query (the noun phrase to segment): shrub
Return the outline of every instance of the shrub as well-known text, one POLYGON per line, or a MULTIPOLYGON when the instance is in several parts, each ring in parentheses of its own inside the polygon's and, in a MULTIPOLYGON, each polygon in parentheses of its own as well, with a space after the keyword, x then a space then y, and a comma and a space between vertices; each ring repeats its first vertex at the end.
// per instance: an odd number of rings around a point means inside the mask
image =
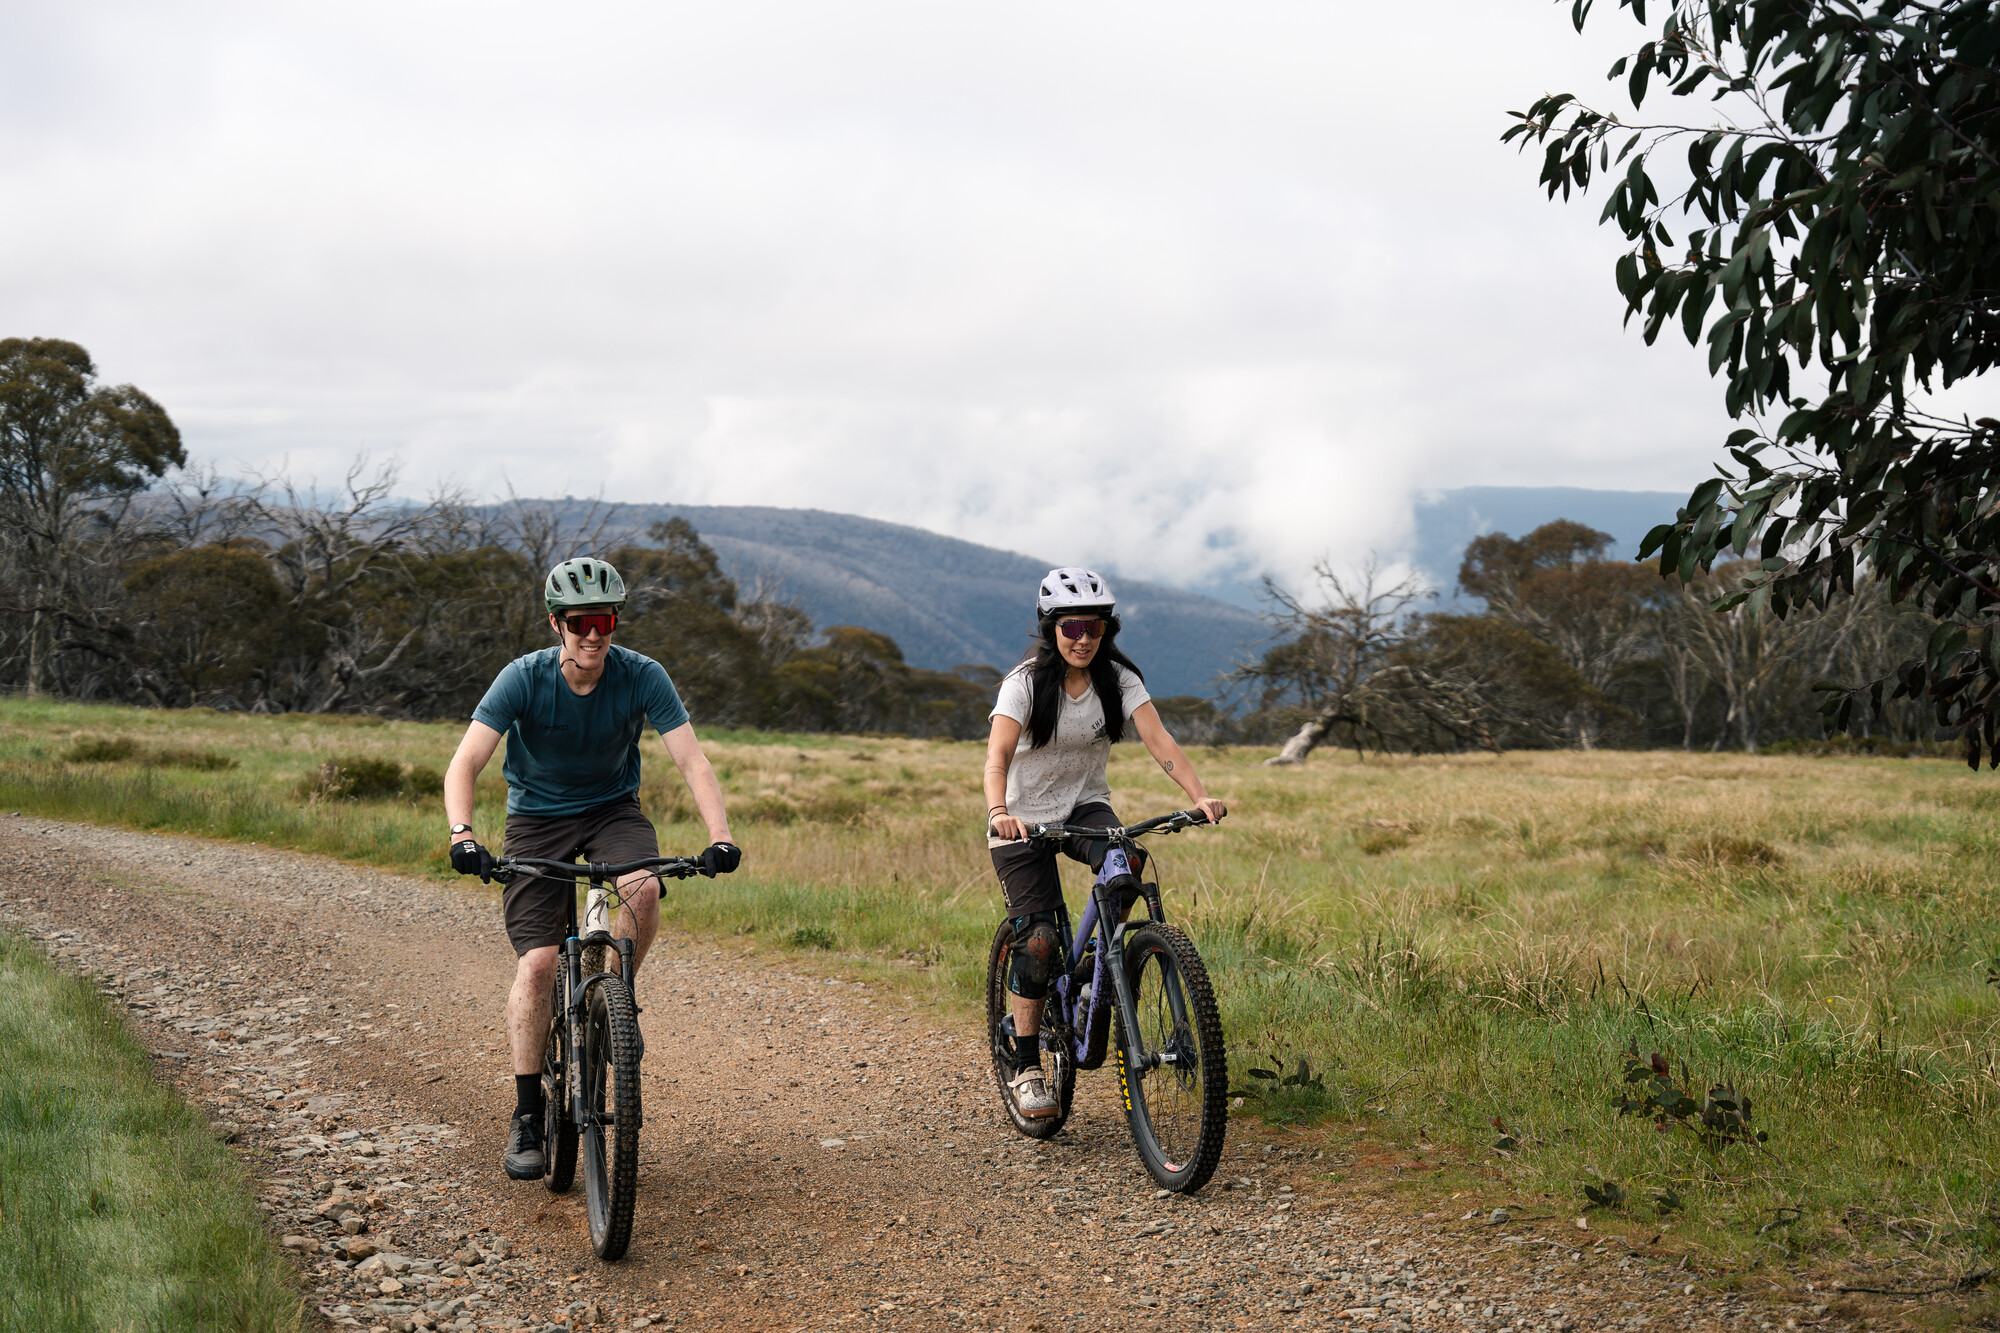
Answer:
POLYGON ((1415 821, 1385 819, 1364 820, 1354 836, 1364 854, 1375 855, 1407 846, 1422 829, 1415 821))
POLYGON ((792 931, 788 941, 795 947, 829 950, 835 947, 837 943, 836 935, 826 928, 815 926, 801 926, 792 931))
POLYGON ((1701 841, 1688 844, 1687 857, 1697 863, 1719 867, 1776 867, 1784 864, 1785 858, 1781 851, 1761 839, 1709 835, 1701 841))
POLYGON ((404 794, 413 799, 441 797, 444 784, 443 776, 435 769, 422 765, 412 765, 405 776, 403 788, 404 794))
POLYGON ((130 737, 86 737, 78 738, 64 754, 64 758, 71 762, 87 763, 124 761, 133 758, 139 751, 139 744, 130 737))
POLYGON ((371 757, 350 755, 327 760, 314 772, 304 776, 299 783, 299 794, 309 800, 359 800, 395 798, 404 794, 406 785, 405 768, 394 761, 371 757))
POLYGON ((144 762, 150 766, 187 769, 198 771, 226 771, 238 767, 238 760, 213 750, 185 747, 164 747, 146 755, 144 762))
POLYGON ((1622 1081, 1628 1090, 1615 1094, 1611 1102, 1620 1117, 1652 1118, 1661 1133, 1680 1127, 1690 1130, 1704 1147, 1714 1152, 1734 1142, 1760 1146, 1767 1140, 1766 1132, 1751 1125, 1752 1099, 1728 1084, 1716 1084, 1698 1101, 1692 1093, 1693 1081, 1683 1061, 1679 1081, 1673 1079, 1669 1060, 1658 1052, 1642 1059, 1634 1042, 1621 1053, 1624 1065, 1622 1081))

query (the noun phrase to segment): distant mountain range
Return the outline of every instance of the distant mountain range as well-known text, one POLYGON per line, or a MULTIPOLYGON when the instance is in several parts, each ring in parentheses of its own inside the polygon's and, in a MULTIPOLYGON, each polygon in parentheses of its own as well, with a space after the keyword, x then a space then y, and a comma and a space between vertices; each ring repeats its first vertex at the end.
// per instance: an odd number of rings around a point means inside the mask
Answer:
MULTIPOLYGON (((747 506, 619 505, 617 519, 643 527, 676 516, 689 520, 742 589, 762 584, 806 610, 816 626, 859 625, 894 638, 911 664, 941 671, 962 664, 1010 665, 1021 659, 1034 631, 1034 589, 1053 562, 959 540, 910 526, 832 512, 747 506)), ((1212 693, 1220 675, 1254 654, 1270 630, 1250 611, 1204 595, 1122 577, 1112 581, 1122 623, 1121 645, 1146 673, 1150 691, 1159 696, 1212 693)))
MULTIPOLYGON (((691 522, 744 590, 762 584, 803 608, 817 626, 856 624, 892 636, 913 665, 942 670, 963 664, 1009 665, 1019 660, 1033 632, 1032 590, 1052 561, 975 544, 910 526, 825 511, 745 506, 618 505, 617 521, 640 529, 675 515, 691 522)), ((1613 555, 1631 559, 1647 529, 1673 517, 1683 495, 1562 488, 1473 487, 1430 493, 1416 503, 1414 548, 1405 554, 1451 604, 1464 547, 1475 536, 1499 530, 1517 536, 1556 518, 1568 518, 1613 534, 1613 555)), ((1228 598, 1120 577, 1113 581, 1124 625, 1121 643, 1146 672, 1155 695, 1211 694, 1221 675, 1267 647, 1271 629, 1254 614, 1255 597, 1246 586, 1228 598)), ((580 501, 552 501, 556 511, 581 511, 580 501)))

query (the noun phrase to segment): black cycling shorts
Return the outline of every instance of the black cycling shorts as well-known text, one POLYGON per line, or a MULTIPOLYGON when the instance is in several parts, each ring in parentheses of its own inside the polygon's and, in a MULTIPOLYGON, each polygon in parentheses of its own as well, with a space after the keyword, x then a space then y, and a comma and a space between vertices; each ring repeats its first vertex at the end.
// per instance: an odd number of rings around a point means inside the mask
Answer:
MULTIPOLYGON (((557 816, 507 815, 503 839, 504 856, 569 861, 579 857, 599 863, 623 863, 659 856, 657 831, 642 811, 637 793, 576 814, 557 816)), ((504 888, 503 914, 509 938, 519 956, 535 948, 559 945, 563 941, 569 907, 565 895, 574 901, 575 882, 544 876, 517 876, 504 888)))
MULTIPOLYGON (((1064 842, 1060 844, 1024 841, 989 850, 1001 883, 1008 915, 1013 918, 1055 909, 1064 901, 1057 859, 1058 849, 1069 858, 1089 866, 1094 873, 1103 860, 1107 844, 1100 842, 1064 842)), ((1116 827, 1121 823, 1110 806, 1101 802, 1090 802, 1075 809, 1068 817, 1058 822, 1096 827, 1116 827)))

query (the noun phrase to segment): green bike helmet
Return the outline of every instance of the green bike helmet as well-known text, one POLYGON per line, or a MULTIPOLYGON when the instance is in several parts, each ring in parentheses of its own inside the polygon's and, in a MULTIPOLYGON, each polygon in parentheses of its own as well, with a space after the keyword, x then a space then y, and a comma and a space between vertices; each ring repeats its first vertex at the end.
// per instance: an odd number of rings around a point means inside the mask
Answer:
POLYGON ((567 560, 552 568, 545 582, 545 603, 549 614, 559 614, 566 610, 590 606, 622 607, 626 599, 625 584, 613 566, 601 559, 586 556, 567 560))

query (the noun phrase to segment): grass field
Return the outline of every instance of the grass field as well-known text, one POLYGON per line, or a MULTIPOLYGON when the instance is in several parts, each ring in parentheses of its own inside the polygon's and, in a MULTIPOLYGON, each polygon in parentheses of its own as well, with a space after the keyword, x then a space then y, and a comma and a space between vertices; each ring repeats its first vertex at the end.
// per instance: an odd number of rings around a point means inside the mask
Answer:
MULTIPOLYGON (((1418 1197, 1457 1209, 1507 1202, 1573 1214, 1612 1181, 1625 1219, 1675 1233, 1723 1258, 1911 1248, 1945 1259, 1999 1247, 2000 1071, 1995 1058, 1999 782, 1947 761, 1600 752, 1380 759, 1321 753, 1302 769, 1264 769, 1259 750, 1202 750, 1193 757, 1212 790, 1233 804, 1230 822, 1159 844, 1169 912, 1189 925, 1217 979, 1244 1113, 1335 1141, 1358 1133, 1418 1197), (1703 1144, 1695 1131, 1615 1114, 1626 1046, 1665 1056, 1697 1100, 1714 1083, 1748 1094, 1767 1145, 1703 1144), (1274 1056, 1321 1081, 1283 1090, 1247 1075, 1274 1056)), ((999 903, 979 825, 978 744, 719 733, 707 737, 747 856, 742 873, 673 890, 667 909, 682 925, 782 948, 831 940, 838 962, 962 1010, 972 1002, 999 903)), ((328 759, 348 755, 443 769, 457 726, 136 711, 11 701, 0 704, 0 808, 285 845, 397 868, 444 873, 436 798, 311 801, 297 792, 328 759), (62 756, 111 750, 126 757, 71 761, 62 756)), ((693 851, 705 840, 656 746, 642 794, 669 851, 693 851)), ((1112 775, 1120 812, 1134 819, 1175 807, 1179 794, 1135 747, 1121 747, 1112 775)), ((480 833, 495 842, 504 806, 496 767, 481 790, 480 833)))
POLYGON ((0 934, 0 1272, 0 1329, 55 1333, 108 1330, 298 1329, 302 1299, 281 1280, 286 1268, 271 1251, 235 1158, 212 1135, 204 1117, 154 1080, 148 1057, 86 980, 58 975, 31 943, 0 934))

